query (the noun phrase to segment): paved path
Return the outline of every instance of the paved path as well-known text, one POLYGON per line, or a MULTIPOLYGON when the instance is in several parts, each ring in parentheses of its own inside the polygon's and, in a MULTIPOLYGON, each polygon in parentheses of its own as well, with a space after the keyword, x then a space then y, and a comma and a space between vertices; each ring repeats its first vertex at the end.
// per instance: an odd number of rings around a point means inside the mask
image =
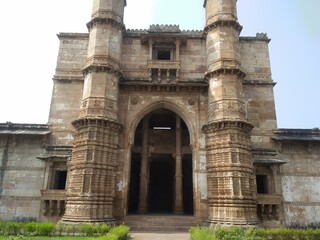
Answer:
POLYGON ((189 240, 190 238, 190 234, 186 232, 180 233, 182 232, 156 232, 158 233, 150 232, 130 232, 131 238, 133 240, 189 240))

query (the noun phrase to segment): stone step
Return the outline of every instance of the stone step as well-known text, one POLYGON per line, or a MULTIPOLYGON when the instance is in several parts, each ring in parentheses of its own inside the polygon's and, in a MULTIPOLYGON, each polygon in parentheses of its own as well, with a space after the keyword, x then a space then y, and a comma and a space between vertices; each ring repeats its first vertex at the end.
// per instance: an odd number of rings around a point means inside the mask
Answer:
POLYGON ((132 231, 148 231, 181 232, 187 232, 192 226, 196 226, 196 222, 194 217, 189 215, 127 215, 124 220, 124 224, 128 225, 132 231))

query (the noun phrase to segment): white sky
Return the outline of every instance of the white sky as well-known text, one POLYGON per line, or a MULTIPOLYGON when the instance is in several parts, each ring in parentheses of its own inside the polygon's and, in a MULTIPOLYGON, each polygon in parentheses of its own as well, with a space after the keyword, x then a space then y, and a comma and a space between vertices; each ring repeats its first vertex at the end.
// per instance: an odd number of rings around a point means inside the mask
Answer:
MULTIPOLYGON (((90 18, 92 1, 88 0, 1 0, 0 7, 1 35, 0 40, 1 51, 0 106, 0 122, 10 121, 17 123, 47 123, 50 105, 52 88, 52 78, 54 74, 59 44, 56 34, 60 32, 87 32, 86 25, 90 18)), ((278 127, 289 128, 307 128, 320 127, 320 79, 318 71, 320 67, 320 22, 318 15, 320 8, 320 0, 238 0, 238 15, 240 24, 244 26, 241 36, 255 36, 256 32, 267 32, 272 41, 270 43, 270 55, 274 82, 276 82, 275 95, 278 123, 278 127)), ((127 6, 125 10, 125 23, 127 28, 148 28, 150 24, 179 24, 181 29, 203 29, 204 23, 204 17, 203 0, 127 0, 127 6)))

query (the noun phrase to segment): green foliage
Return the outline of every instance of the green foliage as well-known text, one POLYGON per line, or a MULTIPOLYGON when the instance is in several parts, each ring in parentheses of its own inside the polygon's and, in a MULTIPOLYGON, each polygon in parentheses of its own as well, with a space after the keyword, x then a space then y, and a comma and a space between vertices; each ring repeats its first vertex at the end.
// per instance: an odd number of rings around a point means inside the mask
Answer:
POLYGON ((89 224, 81 224, 68 225, 48 223, 49 222, 38 223, 33 221, 31 222, 14 222, 16 221, 6 222, 0 221, 0 236, 7 236, 6 239, 19 240, 17 239, 29 240, 28 236, 29 237, 34 236, 41 236, 45 237, 69 235, 76 236, 80 236, 80 235, 88 237, 99 236, 103 236, 103 239, 108 239, 124 240, 128 239, 129 235, 129 228, 123 225, 111 228, 109 225, 103 224, 95 224, 97 225, 89 224), (111 229, 112 233, 108 234, 111 229))
POLYGON ((7 240, 29 240, 26 236, 20 235, 16 236, 7 236, 7 240))
POLYGON ((204 228, 194 227, 189 230, 189 231, 191 235, 191 240, 219 240, 215 237, 214 233, 214 230, 210 228, 204 228))
POLYGON ((96 227, 94 225, 90 224, 83 224, 79 226, 80 230, 80 233, 81 231, 82 235, 87 236, 93 236, 96 232, 96 227))
POLYGON ((109 233, 105 235, 97 238, 92 238, 89 240, 119 240, 118 236, 109 233))
POLYGON ((19 235, 21 233, 21 229, 23 224, 19 222, 13 221, 11 222, 7 222, 4 227, 5 227, 5 235, 19 235))
MULTIPOLYGON (((24 235, 33 236, 50 236, 54 234, 55 230, 55 225, 52 223, 48 223, 44 222, 42 223, 32 222, 28 222, 26 223, 22 223, 21 228, 23 229, 23 233, 24 235)), ((14 233, 13 235, 15 235, 14 233)))
POLYGON ((90 240, 128 240, 130 236, 129 233, 130 228, 124 225, 120 225, 112 228, 110 230, 106 235, 95 238, 91 238, 90 240))
POLYGON ((60 224, 57 224, 54 228, 54 235, 57 236, 62 236, 62 233, 64 229, 64 225, 60 224))
POLYGON ((44 223, 38 223, 36 227, 37 232, 36 230, 37 235, 42 236, 50 236, 54 234, 55 230, 55 224, 46 222, 42 222, 44 223))
POLYGON ((130 230, 128 226, 122 225, 118 225, 120 226, 116 226, 111 229, 108 234, 110 235, 114 235, 118 237, 118 240, 125 240, 129 238, 129 230, 130 230))
POLYGON ((78 231, 77 226, 75 225, 69 224, 71 225, 66 225, 65 230, 67 235, 75 235, 78 231))
POLYGON ((24 234, 27 235, 34 235, 36 234, 37 226, 38 223, 34 222, 28 222, 23 225, 24 234))
POLYGON ((104 235, 108 233, 110 231, 111 227, 109 225, 105 224, 98 224, 100 225, 95 225, 95 226, 97 230, 98 235, 104 235))
POLYGON ((193 228, 190 230, 191 236, 191 240, 320 240, 320 229, 289 229, 285 228, 275 229, 265 229, 261 228, 257 229, 249 229, 245 230, 238 227, 233 227, 227 228, 217 227, 212 229, 208 228, 193 228))

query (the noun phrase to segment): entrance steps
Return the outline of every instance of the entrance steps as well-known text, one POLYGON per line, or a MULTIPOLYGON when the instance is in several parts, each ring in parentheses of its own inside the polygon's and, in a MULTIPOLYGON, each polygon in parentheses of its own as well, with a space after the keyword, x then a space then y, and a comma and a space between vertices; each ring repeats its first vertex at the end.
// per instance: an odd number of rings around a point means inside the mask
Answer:
POLYGON ((196 226, 196 221, 194 217, 190 215, 163 215, 152 214, 148 215, 127 215, 124 219, 124 224, 130 227, 130 231, 159 232, 188 232, 191 226, 196 226))

